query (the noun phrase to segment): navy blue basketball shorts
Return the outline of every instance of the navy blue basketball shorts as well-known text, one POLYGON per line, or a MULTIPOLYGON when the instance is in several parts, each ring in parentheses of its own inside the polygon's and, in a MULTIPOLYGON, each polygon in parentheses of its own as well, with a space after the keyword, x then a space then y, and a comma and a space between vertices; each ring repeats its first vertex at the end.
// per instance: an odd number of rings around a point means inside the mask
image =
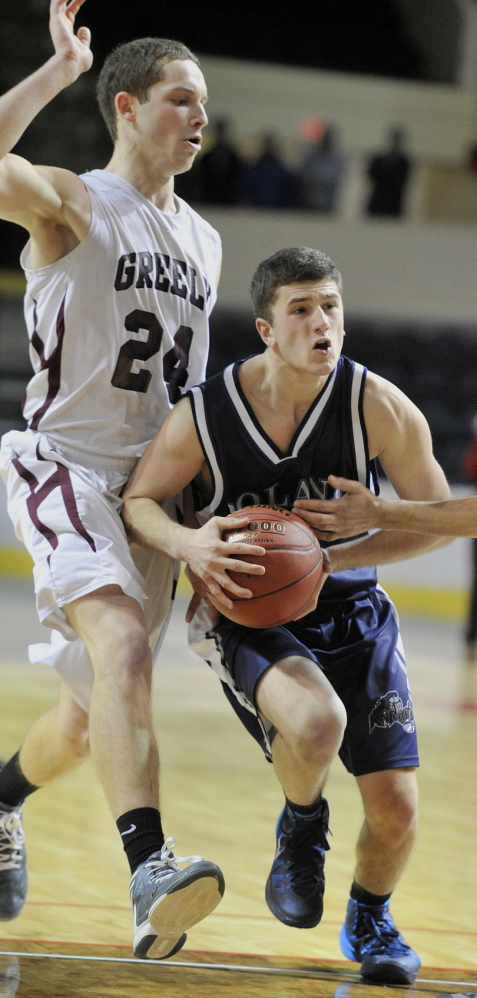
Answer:
POLYGON ((347 711, 347 724, 339 755, 347 770, 355 776, 385 770, 419 765, 414 715, 396 611, 385 592, 379 588, 352 600, 322 601, 312 613, 288 625, 262 629, 246 628, 222 617, 212 632, 221 657, 220 676, 225 694, 247 729, 256 738, 269 760, 275 730, 256 710, 255 691, 258 680, 274 663, 290 656, 302 656, 316 663, 342 701, 347 711))

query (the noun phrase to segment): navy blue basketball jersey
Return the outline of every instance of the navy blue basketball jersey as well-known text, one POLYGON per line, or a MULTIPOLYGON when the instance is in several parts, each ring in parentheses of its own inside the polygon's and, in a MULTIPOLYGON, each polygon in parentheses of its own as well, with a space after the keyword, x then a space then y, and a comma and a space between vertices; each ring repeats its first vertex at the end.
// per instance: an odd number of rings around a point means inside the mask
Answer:
MULTIPOLYGON (((287 452, 283 453, 262 428, 244 394, 239 381, 238 372, 241 360, 189 392, 197 431, 212 476, 213 497, 207 506, 196 492, 196 509, 201 522, 213 515, 226 515, 255 503, 291 508, 296 499, 333 498, 335 494, 326 479, 332 474, 359 481, 376 492, 378 488, 375 462, 369 459, 366 429, 363 416, 363 396, 367 369, 342 356, 294 433, 287 452)), ((351 597, 377 585, 375 567, 363 567, 332 574, 325 584, 319 600, 351 597)))

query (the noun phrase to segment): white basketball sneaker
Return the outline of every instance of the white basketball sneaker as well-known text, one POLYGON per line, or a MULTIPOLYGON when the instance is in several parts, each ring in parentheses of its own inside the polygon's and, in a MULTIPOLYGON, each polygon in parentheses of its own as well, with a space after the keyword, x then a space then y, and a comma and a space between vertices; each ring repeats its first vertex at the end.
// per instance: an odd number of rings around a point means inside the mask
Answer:
POLYGON ((186 930, 210 914, 220 902, 224 892, 224 877, 219 867, 199 856, 183 857, 174 857, 172 850, 175 845, 175 839, 167 838, 160 852, 154 853, 138 867, 131 879, 130 888, 134 925, 133 953, 139 959, 166 959, 180 950, 186 941, 186 930), (191 864, 184 870, 179 869, 178 864, 185 862, 191 864))

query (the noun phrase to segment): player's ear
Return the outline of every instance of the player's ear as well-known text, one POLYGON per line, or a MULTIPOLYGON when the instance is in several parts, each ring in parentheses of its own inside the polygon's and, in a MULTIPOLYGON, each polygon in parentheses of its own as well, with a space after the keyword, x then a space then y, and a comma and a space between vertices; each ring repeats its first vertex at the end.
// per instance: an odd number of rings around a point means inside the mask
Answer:
POLYGON ((259 334, 263 342, 268 346, 273 338, 273 332, 272 327, 268 321, 261 318, 256 318, 256 327, 259 334))
POLYGON ((123 90, 115 95, 114 104, 119 118, 130 121, 134 121, 136 116, 136 112, 137 98, 123 90))

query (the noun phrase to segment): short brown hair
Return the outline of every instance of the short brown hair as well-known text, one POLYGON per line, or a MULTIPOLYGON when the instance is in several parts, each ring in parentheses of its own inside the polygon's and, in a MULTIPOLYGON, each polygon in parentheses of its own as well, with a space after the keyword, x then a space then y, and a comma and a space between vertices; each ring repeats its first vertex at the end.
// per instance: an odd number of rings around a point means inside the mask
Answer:
POLYGON ((341 274, 331 259, 323 252, 307 247, 293 247, 280 250, 259 264, 253 276, 250 289, 255 317, 264 319, 273 326, 273 319, 272 308, 279 288, 296 282, 321 280, 325 278, 330 278, 334 280, 341 295, 343 284, 341 274))
POLYGON ((191 60, 199 66, 199 60, 184 44, 176 40, 156 38, 142 38, 120 45, 107 56, 99 76, 96 92, 100 110, 113 141, 117 138, 116 112, 114 103, 116 94, 122 91, 132 94, 143 104, 149 100, 149 88, 162 79, 165 63, 176 59, 191 60))

